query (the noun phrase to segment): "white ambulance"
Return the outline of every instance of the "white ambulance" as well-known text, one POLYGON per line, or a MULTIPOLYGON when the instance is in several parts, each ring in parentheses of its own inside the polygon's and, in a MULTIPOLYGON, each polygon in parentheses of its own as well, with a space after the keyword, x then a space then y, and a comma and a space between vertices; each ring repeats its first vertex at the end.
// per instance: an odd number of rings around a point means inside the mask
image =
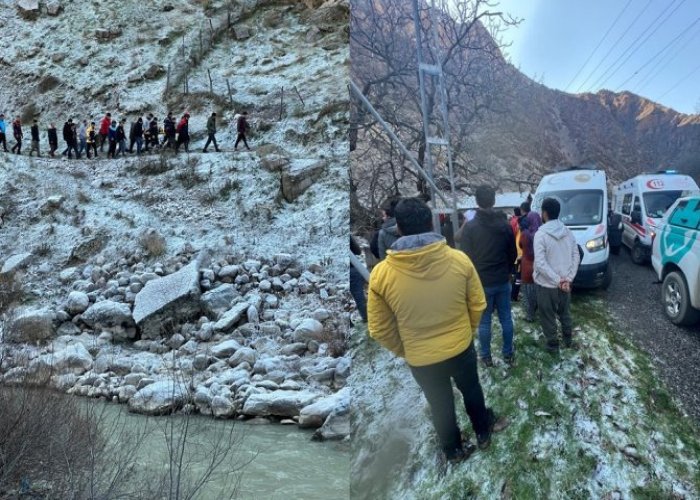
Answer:
POLYGON ((642 174, 623 182, 615 188, 614 195, 613 210, 622 215, 623 223, 622 244, 630 248, 632 260, 638 264, 643 264, 649 260, 651 252, 652 241, 665 214, 669 207, 680 197, 694 195, 700 193, 697 185, 691 177, 672 170, 666 170, 651 174, 642 174))
POLYGON ((553 198, 560 202, 561 210, 559 219, 571 230, 576 239, 581 257, 581 262, 573 285, 582 288, 606 288, 611 284, 612 273, 609 263, 609 253, 607 223, 607 210, 608 206, 606 178, 605 172, 598 169, 573 167, 543 176, 533 197, 532 210, 541 213, 542 202, 546 198, 553 198))

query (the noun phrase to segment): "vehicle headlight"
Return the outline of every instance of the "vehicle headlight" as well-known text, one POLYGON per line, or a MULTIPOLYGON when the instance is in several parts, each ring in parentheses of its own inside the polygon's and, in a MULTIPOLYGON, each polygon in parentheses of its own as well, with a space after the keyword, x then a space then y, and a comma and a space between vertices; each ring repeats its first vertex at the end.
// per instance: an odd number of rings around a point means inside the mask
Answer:
POLYGON ((599 251, 604 249, 606 244, 604 235, 600 237, 596 238, 588 241, 585 246, 589 252, 594 252, 599 251))

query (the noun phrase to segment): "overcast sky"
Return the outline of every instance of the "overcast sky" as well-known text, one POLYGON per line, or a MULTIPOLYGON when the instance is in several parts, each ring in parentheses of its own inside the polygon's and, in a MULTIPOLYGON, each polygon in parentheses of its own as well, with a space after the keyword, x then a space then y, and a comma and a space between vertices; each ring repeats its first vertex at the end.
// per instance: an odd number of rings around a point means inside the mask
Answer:
POLYGON ((507 57, 526 74, 550 87, 571 92, 597 91, 602 88, 615 91, 628 90, 685 113, 700 112, 700 0, 500 0, 498 9, 524 19, 519 27, 509 29, 504 38, 513 45, 505 50, 507 57))

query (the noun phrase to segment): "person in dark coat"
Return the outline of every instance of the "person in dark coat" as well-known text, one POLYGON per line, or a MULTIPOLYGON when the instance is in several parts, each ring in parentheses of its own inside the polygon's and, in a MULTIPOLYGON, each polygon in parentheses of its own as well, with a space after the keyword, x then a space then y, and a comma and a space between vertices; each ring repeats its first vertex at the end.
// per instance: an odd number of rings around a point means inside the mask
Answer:
POLYGON ((31 134, 31 146, 29 156, 31 157, 33 152, 36 151, 37 157, 41 157, 40 150, 40 135, 38 123, 36 119, 34 119, 30 130, 31 134))
POLYGON ((250 149, 247 142, 246 134, 249 128, 247 120, 248 112, 244 110, 241 115, 236 115, 235 119, 236 119, 237 134, 237 138, 234 146, 234 150, 237 150, 237 146, 242 140, 247 150, 251 150, 250 149))
POLYGON ((120 155, 124 156, 126 152, 126 133, 125 128, 126 124, 126 120, 122 118, 122 121, 118 124, 117 129, 116 137, 118 149, 115 157, 120 155))
POLYGON ((394 211, 396 206, 400 200, 399 198, 393 198, 386 201, 382 209, 382 216, 383 222, 378 234, 378 245, 379 259, 382 260, 386 257, 386 252, 400 236, 395 218, 394 217, 394 211))
POLYGON ((117 124, 116 120, 113 120, 108 130, 108 139, 109 143, 108 154, 108 158, 114 159, 116 155, 117 141, 117 124))
POLYGON ((491 354, 491 315, 495 308, 498 315, 503 334, 503 358, 506 363, 512 364, 514 360, 513 331, 513 324, 511 312, 511 270, 517 254, 513 232, 503 213, 493 209, 495 202, 495 191, 491 186, 483 185, 476 188, 475 195, 478 208, 474 218, 466 224, 462 235, 460 247, 470 258, 476 268, 484 290, 487 305, 479 325, 479 344, 481 361, 487 366, 493 366, 491 354))
POLYGON ((622 218, 621 214, 613 212, 611 204, 609 204, 608 213, 608 239, 611 253, 615 255, 619 254, 622 243, 622 232, 623 234, 622 218))
POLYGON ((184 145, 185 152, 189 152, 189 139, 190 141, 189 132, 189 121, 190 115, 187 113, 185 113, 178 124, 176 129, 177 133, 177 140, 175 148, 175 151, 178 152, 181 145, 184 145))
POLYGON ((62 134, 64 142, 66 143, 66 148, 62 154, 63 156, 67 156, 70 160, 72 157, 72 151, 75 151, 77 159, 79 158, 78 154, 77 141, 77 134, 74 127, 72 119, 70 119, 64 123, 62 134))
MULTIPOLYGON (((361 273, 350 263, 349 275, 350 287, 350 291, 356 304, 357 309, 364 323, 367 323, 367 300, 365 294, 365 281, 361 273)), ((353 254, 360 257, 362 253, 360 246, 352 235, 350 235, 350 249, 353 254)))
POLYGON ((135 143, 137 148, 136 154, 140 155, 142 150, 143 144, 143 120, 140 116, 132 125, 130 131, 130 141, 129 152, 133 154, 133 147, 135 143))
POLYGON ((175 119, 172 115, 172 112, 169 112, 163 123, 164 131, 165 136, 162 145, 164 147, 170 147, 174 149, 176 145, 176 124, 175 119))
POLYGON ((48 130, 47 128, 47 133, 50 150, 49 154, 53 158, 58 147, 58 140, 57 131, 56 127, 54 123, 50 123, 48 130))
POLYGON ((12 122, 13 130, 13 135, 16 143, 11 149, 13 153, 20 155, 21 153, 23 134, 20 117, 19 116, 12 122))
POLYGON ((159 148, 159 141, 158 136, 159 132, 158 123, 158 117, 153 117, 150 121, 148 125, 148 132, 150 145, 155 149, 159 148))
POLYGON ((207 129, 208 138, 203 148, 203 152, 206 153, 209 145, 213 142, 216 152, 220 152, 217 143, 215 135, 217 130, 216 127, 216 114, 217 113, 213 112, 207 121, 206 127, 207 129))

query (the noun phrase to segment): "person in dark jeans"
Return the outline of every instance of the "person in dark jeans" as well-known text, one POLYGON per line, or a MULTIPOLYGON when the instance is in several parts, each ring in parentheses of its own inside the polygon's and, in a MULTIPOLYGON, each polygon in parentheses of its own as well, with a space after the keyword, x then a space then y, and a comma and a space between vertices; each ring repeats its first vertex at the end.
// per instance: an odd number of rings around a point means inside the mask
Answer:
POLYGON ((536 233, 534 239, 534 280, 537 287, 537 300, 541 324, 546 341, 545 349, 553 354, 559 353, 559 344, 557 332, 557 316, 561 324, 564 348, 576 348, 572 338, 572 320, 570 310, 570 297, 572 284, 580 262, 580 254, 574 237, 570 230, 559 220, 560 203, 554 198, 545 198, 541 208, 543 224, 536 233))
POLYGON ((488 448, 496 419, 493 410, 487 410, 479 381, 473 339, 473 334, 486 304, 481 282, 473 264, 463 253, 447 246, 445 238, 433 231, 431 209, 420 198, 408 198, 399 202, 394 212, 400 236, 385 259, 375 266, 370 276, 368 299, 368 333, 384 347, 406 360, 416 381, 427 399, 443 453, 450 462, 466 459, 475 448, 467 443, 466 448, 457 424, 452 386, 453 379, 462 393, 465 407, 481 449, 488 448))
POLYGON ((242 140, 247 150, 250 150, 247 141, 246 137, 246 133, 248 129, 247 115, 248 115, 247 111, 243 111, 242 115, 237 115, 234 117, 236 120, 237 134, 237 138, 234 146, 234 150, 237 150, 237 146, 242 140))
MULTIPOLYGON (((367 306, 364 287, 365 281, 361 273, 351 264, 349 272, 350 287, 350 291, 356 304, 357 309, 364 323, 367 323, 367 306)), ((361 256, 361 249, 354 237, 350 234, 350 248, 352 253, 357 256, 361 256)))
POLYGON ((50 149, 49 153, 52 158, 55 156, 55 152, 58 148, 58 138, 57 131, 56 127, 54 123, 50 123, 50 125, 47 131, 48 140, 50 149))
POLYGON ((217 143, 215 135, 217 130, 216 127, 216 114, 214 111, 208 119, 206 126, 208 137, 203 149, 203 152, 206 153, 209 145, 213 142, 216 152, 220 152, 217 143))
POLYGON ((491 186, 483 185, 476 189, 475 196, 478 207, 475 217, 467 223, 461 236, 461 248, 473 262, 478 272, 486 297, 486 308, 479 324, 479 335, 480 357, 485 366, 493 366, 491 351, 491 335, 492 311, 497 311, 503 334, 503 358, 506 363, 512 364, 514 360, 513 325, 511 310, 511 270, 517 256, 513 232, 503 213, 493 210, 495 202, 495 191, 491 186))

